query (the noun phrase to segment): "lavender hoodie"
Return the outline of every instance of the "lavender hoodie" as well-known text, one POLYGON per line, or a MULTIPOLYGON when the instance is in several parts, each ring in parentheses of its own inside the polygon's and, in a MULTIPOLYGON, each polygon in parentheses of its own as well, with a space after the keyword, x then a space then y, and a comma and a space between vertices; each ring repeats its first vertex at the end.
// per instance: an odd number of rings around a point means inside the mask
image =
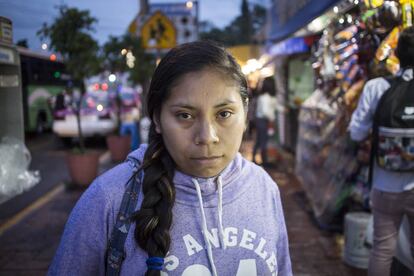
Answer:
MULTIPOLYGON (((176 200, 173 210, 173 221, 170 233, 172 240, 170 250, 165 259, 162 275, 202 276, 219 275, 251 276, 258 275, 292 275, 287 235, 279 191, 275 183, 263 169, 246 160, 238 153, 234 160, 216 177, 208 178, 195 178, 178 171, 175 172, 174 182, 176 189, 176 200)), ((133 159, 142 161, 147 145, 143 145, 129 155, 127 161, 99 176, 84 193, 74 208, 68 220, 58 249, 49 270, 48 275, 105 275, 105 254, 107 245, 122 199, 127 181, 131 175, 134 164, 133 159)), ((126 256, 121 269, 121 275, 145 275, 147 254, 135 242, 133 234, 136 226, 132 224, 125 243, 126 256)), ((137 209, 143 200, 140 194, 137 209)))

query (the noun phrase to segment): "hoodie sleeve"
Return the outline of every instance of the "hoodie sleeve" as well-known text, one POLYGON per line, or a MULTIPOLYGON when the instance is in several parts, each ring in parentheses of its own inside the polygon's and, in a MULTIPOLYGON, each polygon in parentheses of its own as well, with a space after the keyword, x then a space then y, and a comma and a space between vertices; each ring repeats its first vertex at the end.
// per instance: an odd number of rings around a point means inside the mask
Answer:
POLYGON ((110 214, 105 194, 97 178, 83 194, 72 211, 68 220, 58 248, 54 258, 49 268, 48 275, 104 275, 105 271, 105 256, 108 233, 108 223, 110 214))
POLYGON ((293 275, 292 272, 291 262, 289 250, 288 238, 284 215, 279 189, 277 187, 276 201, 277 215, 277 219, 279 227, 279 235, 277 245, 277 253, 278 275, 285 276, 289 276, 293 275))

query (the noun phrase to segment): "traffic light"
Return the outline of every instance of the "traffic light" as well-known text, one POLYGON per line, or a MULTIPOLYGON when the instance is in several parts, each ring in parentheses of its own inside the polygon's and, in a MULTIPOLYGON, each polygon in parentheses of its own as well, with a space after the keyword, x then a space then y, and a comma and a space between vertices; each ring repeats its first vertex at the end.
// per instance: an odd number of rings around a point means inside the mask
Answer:
POLYGON ((61 74, 61 72, 59 71, 55 71, 53 74, 54 78, 60 78, 61 74))

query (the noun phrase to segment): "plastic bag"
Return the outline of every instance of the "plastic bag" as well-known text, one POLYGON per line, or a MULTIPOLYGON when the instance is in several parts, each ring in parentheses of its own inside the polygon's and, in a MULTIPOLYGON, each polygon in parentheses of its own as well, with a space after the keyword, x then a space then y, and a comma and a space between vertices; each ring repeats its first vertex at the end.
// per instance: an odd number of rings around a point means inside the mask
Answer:
POLYGON ((29 171, 28 168, 31 161, 31 156, 29 151, 21 141, 15 138, 7 137, 3 137, 0 143, 0 160, 3 160, 0 163, 0 204, 15 196, 24 192, 40 182, 40 176, 39 171, 29 171))

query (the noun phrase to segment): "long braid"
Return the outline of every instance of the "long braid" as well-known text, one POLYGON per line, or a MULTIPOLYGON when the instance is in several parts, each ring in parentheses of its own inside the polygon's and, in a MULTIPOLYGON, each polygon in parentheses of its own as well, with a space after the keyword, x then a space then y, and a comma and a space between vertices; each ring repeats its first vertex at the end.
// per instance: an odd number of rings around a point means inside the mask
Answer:
MULTIPOLYGON (((144 197, 141 208, 134 217, 136 223, 135 238, 140 247, 146 251, 150 257, 165 257, 170 247, 171 240, 169 232, 172 222, 172 210, 175 199, 175 188, 173 184, 173 179, 175 166, 173 161, 169 154, 165 148, 161 136, 155 132, 155 127, 151 124, 150 133, 149 145, 144 157, 144 167, 145 174, 143 184, 143 191, 144 197)), ((146 275, 151 276, 156 275, 160 275, 160 271, 156 270, 147 270, 146 275)))

